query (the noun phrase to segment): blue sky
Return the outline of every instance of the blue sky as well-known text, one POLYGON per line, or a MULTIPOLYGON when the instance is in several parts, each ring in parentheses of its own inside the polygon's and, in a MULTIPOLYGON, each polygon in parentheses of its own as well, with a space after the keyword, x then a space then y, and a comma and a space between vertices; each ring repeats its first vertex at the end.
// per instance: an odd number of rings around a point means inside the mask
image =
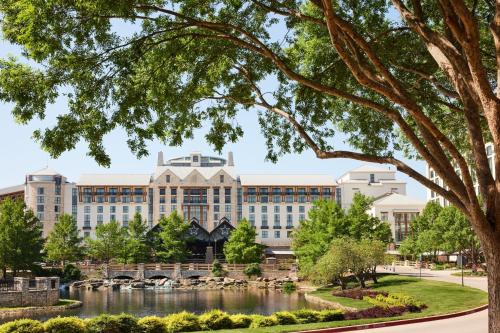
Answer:
MULTIPOLYGON (((65 100, 60 100, 47 110, 47 117, 43 122, 35 121, 27 125, 20 125, 15 122, 11 114, 12 105, 0 103, 0 154, 3 158, 0 164, 0 188, 23 183, 25 174, 47 166, 56 170, 65 175, 70 181, 77 181, 80 174, 85 173, 148 173, 153 172, 158 151, 162 150, 166 159, 188 154, 193 151, 200 151, 206 155, 218 155, 204 138, 205 129, 196 130, 194 139, 185 141, 182 147, 167 147, 158 142, 149 143, 150 156, 138 160, 127 148, 125 132, 116 130, 105 138, 105 146, 112 159, 112 164, 109 169, 101 167, 91 158, 86 156, 87 148, 85 143, 80 143, 75 150, 66 153, 54 161, 49 157, 31 137, 35 129, 51 126, 56 115, 66 111, 65 100)), ((280 173, 287 174, 300 173, 328 174, 337 178, 350 169, 360 166, 363 162, 344 159, 318 160, 311 151, 284 156, 275 164, 264 160, 266 154, 264 140, 260 132, 256 114, 249 112, 243 114, 237 119, 246 132, 244 136, 238 143, 227 145, 221 155, 226 156, 229 150, 233 151, 238 174, 255 173, 280 173)), ((418 183, 403 174, 398 173, 397 178, 408 181, 407 194, 416 198, 425 199, 425 188, 418 183)), ((10 54, 19 55, 18 49, 0 40, 0 58, 10 54)), ((425 165, 420 161, 405 161, 419 172, 424 173, 425 165)), ((345 148, 341 137, 333 141, 336 148, 345 148)))

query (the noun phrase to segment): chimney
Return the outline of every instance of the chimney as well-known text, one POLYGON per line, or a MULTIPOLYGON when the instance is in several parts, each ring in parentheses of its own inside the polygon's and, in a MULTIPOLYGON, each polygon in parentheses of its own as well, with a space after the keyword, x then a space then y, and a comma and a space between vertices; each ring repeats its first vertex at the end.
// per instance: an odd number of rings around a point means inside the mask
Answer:
POLYGON ((164 164, 163 152, 161 151, 159 152, 158 153, 157 166, 163 166, 164 164))
POLYGON ((234 152, 230 151, 229 150, 228 155, 227 165, 232 167, 234 166, 234 162, 233 153, 234 152))

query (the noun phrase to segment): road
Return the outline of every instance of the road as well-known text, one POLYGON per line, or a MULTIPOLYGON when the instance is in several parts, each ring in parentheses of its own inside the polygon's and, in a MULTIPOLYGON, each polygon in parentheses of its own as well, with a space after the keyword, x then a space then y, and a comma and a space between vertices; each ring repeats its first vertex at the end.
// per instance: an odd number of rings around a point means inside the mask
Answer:
MULTIPOLYGON (((421 323, 383 328, 360 330, 355 332, 370 333, 485 333, 488 331, 487 326, 487 309, 470 315, 448 319, 434 321, 421 323)), ((450 276, 451 271, 432 271, 422 269, 422 278, 457 283, 461 284, 461 277, 450 276)), ((468 286, 480 289, 487 291, 487 278, 479 277, 474 278, 464 278, 464 284, 468 286)), ((396 267, 396 273, 403 275, 419 276, 419 271, 413 268, 402 267, 396 267)), ((381 268, 379 272, 387 272, 381 268)))

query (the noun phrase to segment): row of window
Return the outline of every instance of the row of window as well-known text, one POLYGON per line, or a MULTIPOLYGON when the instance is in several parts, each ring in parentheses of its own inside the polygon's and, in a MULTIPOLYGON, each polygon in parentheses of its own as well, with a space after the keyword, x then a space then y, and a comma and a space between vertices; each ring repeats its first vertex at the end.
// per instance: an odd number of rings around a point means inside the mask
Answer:
MULTIPOLYGON (((268 239, 269 237, 269 231, 267 230, 262 230, 261 233, 261 238, 264 239, 268 239)), ((279 230, 275 230, 274 233, 274 239, 280 239, 281 237, 281 231, 279 230)), ((293 231, 289 230, 287 231, 286 232, 286 238, 291 238, 292 236, 292 232, 293 231)))

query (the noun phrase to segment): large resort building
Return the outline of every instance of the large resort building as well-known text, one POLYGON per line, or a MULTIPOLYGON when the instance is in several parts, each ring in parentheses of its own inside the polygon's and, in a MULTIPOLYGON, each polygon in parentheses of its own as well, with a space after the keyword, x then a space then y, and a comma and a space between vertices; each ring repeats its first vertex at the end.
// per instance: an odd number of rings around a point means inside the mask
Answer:
POLYGON ((235 169, 233 155, 230 151, 227 159, 207 156, 195 152, 187 156, 164 161, 163 153, 159 152, 155 171, 151 174, 83 174, 76 183, 71 183, 62 175, 47 168, 27 175, 23 185, 0 190, 0 201, 8 197, 22 198, 35 213, 43 226, 43 235, 47 236, 61 213, 73 214, 82 237, 94 237, 97 226, 114 220, 126 227, 136 213, 140 213, 150 228, 155 228, 161 218, 177 211, 191 226, 189 233, 208 244, 227 237, 230 230, 245 217, 256 229, 259 242, 271 248, 283 249, 290 247, 292 231, 305 219, 314 202, 319 199, 334 200, 347 210, 351 204, 354 193, 359 192, 375 198, 374 208, 369 213, 391 224, 394 238, 398 243, 406 236, 411 220, 418 215, 425 203, 406 197, 406 183, 396 179, 394 170, 364 166, 346 173, 337 182, 332 176, 308 174, 298 175, 238 175, 235 169))

